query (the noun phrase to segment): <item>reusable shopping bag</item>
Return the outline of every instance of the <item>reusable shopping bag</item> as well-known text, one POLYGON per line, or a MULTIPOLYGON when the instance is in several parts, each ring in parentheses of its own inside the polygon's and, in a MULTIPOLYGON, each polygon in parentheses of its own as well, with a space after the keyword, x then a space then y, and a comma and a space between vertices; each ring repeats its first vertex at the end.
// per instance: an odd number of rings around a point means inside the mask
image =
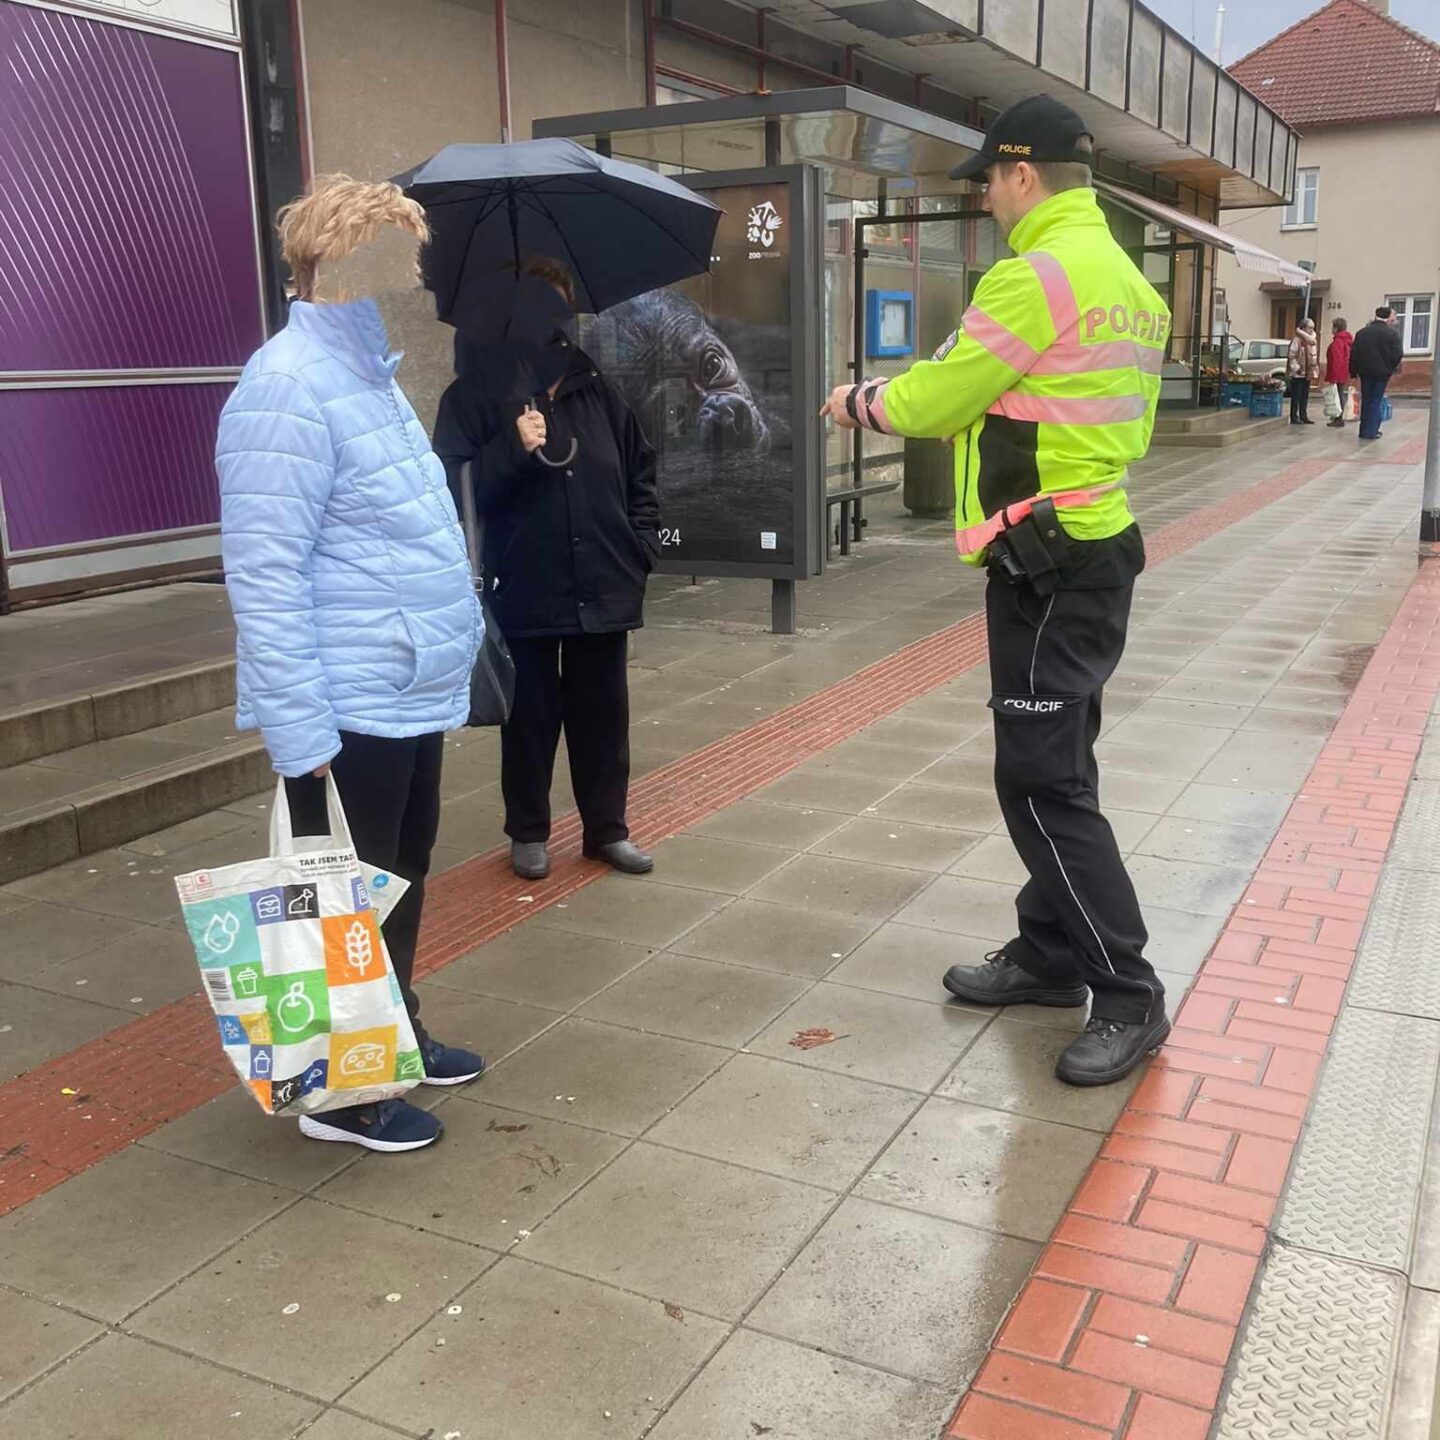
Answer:
POLYGON ((334 778, 326 777, 330 835, 295 839, 284 781, 280 781, 271 819, 269 857, 176 877, 176 888, 224 1050, 240 1078, 266 1113, 292 1115, 374 1103, 403 1094, 423 1079, 423 1058, 379 926, 408 886, 402 878, 367 866, 358 859, 334 778))
POLYGON ((1323 414, 1327 420, 1333 420, 1341 417, 1341 405, 1338 384, 1331 383, 1326 386, 1324 399, 1323 414))

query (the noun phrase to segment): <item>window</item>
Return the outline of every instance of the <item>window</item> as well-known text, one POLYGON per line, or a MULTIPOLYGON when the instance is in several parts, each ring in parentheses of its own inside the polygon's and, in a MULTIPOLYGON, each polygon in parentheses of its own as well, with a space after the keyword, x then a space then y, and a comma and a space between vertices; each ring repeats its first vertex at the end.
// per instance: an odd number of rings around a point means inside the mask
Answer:
POLYGON ((1395 310, 1397 328, 1401 336, 1405 354, 1430 353, 1433 343, 1433 295, 1386 296, 1385 303, 1395 310))
POLYGON ((1318 167, 1297 169, 1295 196, 1294 202, 1285 207, 1282 222, 1282 229, 1314 227, 1317 223, 1319 175, 1318 167))

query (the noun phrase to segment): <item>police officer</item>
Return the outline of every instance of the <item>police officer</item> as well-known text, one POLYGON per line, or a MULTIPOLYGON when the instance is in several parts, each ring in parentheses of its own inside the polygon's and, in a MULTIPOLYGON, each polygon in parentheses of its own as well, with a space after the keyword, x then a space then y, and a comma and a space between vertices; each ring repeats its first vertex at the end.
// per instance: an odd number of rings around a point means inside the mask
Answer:
POLYGON ((836 388, 823 408, 839 426, 955 440, 958 548, 966 562, 988 568, 986 603, 998 794, 1009 834, 1030 876, 1017 898, 1018 935, 979 966, 953 966, 943 978, 949 992, 970 1004, 1080 1006, 1093 997, 1088 1027, 1062 1053, 1055 1073, 1071 1085, 1100 1085, 1120 1080, 1169 1033, 1163 986, 1142 954, 1148 938, 1135 892, 1099 802, 1094 743, 1100 728, 1102 690, 1123 652, 1135 578, 1144 567, 1144 547, 1123 489, 1127 465, 1146 454, 1152 431, 1170 322, 1166 305, 1112 238, 1092 187, 1093 141, 1080 117, 1055 99, 1039 95, 1014 104, 993 121, 980 154, 951 172, 952 178, 985 177, 985 202, 1015 254, 986 273, 957 332, 929 360, 890 380, 836 388))

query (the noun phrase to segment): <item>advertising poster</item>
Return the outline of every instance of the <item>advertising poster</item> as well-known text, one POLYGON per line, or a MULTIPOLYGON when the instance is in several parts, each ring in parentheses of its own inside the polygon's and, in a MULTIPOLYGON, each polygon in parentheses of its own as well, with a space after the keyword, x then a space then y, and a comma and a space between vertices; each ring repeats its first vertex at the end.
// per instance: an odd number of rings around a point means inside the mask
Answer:
POLYGON ((588 320, 583 344, 630 402, 657 451, 664 567, 672 572, 716 573, 710 567, 764 566, 767 574, 805 563, 806 536, 797 534, 797 484, 804 484, 793 428, 796 401, 792 253, 802 241, 803 217, 791 214, 795 189, 787 179, 704 188, 705 195, 723 208, 710 273, 635 298, 588 320))

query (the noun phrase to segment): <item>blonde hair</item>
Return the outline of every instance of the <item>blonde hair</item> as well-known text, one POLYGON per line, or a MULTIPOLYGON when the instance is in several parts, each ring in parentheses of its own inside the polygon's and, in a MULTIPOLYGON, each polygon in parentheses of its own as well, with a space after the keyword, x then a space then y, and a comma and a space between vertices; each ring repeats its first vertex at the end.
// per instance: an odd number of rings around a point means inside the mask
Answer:
POLYGON ((339 260, 373 239, 383 226, 393 225, 415 236, 422 245, 430 240, 430 232, 422 207, 391 182, 357 180, 343 173, 315 177, 305 195, 282 207, 276 221, 284 258, 291 271, 296 298, 309 301, 315 292, 320 264, 339 260))

